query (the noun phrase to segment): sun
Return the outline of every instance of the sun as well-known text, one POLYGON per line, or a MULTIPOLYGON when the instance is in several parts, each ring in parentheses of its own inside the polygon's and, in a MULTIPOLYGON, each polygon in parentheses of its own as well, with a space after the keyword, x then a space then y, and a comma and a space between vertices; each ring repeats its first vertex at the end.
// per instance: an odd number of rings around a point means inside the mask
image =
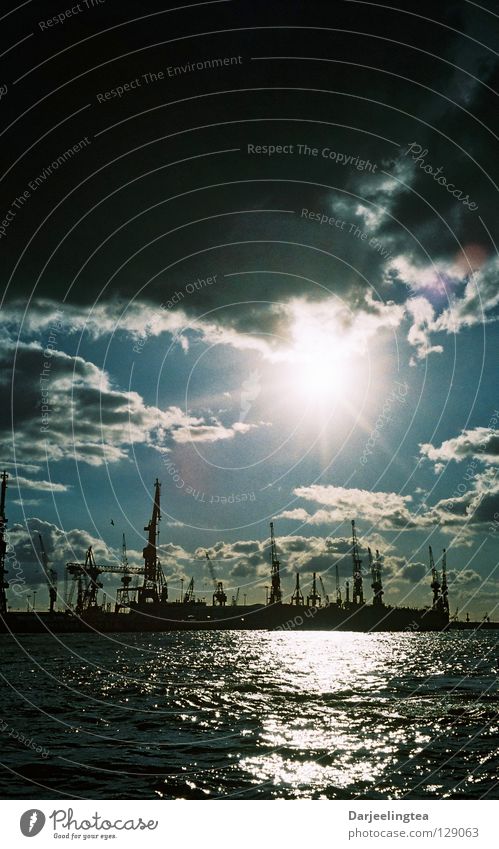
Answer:
POLYGON ((325 359, 323 353, 315 351, 307 360, 298 365, 293 369, 296 382, 296 391, 308 401, 317 405, 339 398, 346 386, 346 371, 344 363, 340 369, 337 364, 330 359, 325 359))
POLYGON ((335 400, 340 400, 347 388, 348 384, 354 377, 354 358, 346 337, 338 326, 330 320, 322 321, 302 315, 297 317, 291 328, 292 344, 288 350, 289 368, 292 391, 304 401, 315 406, 326 405, 335 400))

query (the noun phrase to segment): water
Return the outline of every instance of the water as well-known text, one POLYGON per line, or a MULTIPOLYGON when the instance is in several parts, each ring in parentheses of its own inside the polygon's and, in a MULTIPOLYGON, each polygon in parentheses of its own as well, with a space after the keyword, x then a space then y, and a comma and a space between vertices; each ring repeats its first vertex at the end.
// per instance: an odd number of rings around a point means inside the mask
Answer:
POLYGON ((98 636, 66 635, 58 639, 42 635, 16 638, 0 636, 2 685, 0 701, 0 798, 371 798, 498 798, 499 748, 498 636, 490 633, 391 634, 231 632, 194 633, 98 636))

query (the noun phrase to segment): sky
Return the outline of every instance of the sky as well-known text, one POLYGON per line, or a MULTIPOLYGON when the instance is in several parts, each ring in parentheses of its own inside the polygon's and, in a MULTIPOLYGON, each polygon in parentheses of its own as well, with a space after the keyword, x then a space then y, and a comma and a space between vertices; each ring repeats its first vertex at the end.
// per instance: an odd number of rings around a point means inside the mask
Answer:
MULTIPOLYGON (((438 563, 446 548, 451 612, 497 618, 499 513, 498 281, 497 156, 498 17, 491 2, 397 3, 397 8, 356 0, 308 3, 227 1, 204 3, 79 3, 71 16, 57 4, 33 1, 3 16, 0 250, 2 271, 0 464, 9 472, 7 512, 11 607, 23 607, 35 588, 39 609, 48 603, 37 550, 39 532, 62 585, 65 562, 82 559, 90 544, 99 563, 119 565, 124 532, 131 564, 139 565, 157 477, 161 483, 160 557, 173 600, 192 575, 199 597, 211 597, 205 550, 229 594, 263 602, 269 579, 269 521, 275 522, 285 598, 291 593, 298 570, 306 593, 315 570, 333 596, 336 564, 343 584, 351 574, 351 519, 356 522, 363 560, 365 595, 371 597, 367 547, 380 550, 387 604, 430 604, 429 545, 438 563)), ((104 588, 111 599, 119 579, 107 575, 104 588)))

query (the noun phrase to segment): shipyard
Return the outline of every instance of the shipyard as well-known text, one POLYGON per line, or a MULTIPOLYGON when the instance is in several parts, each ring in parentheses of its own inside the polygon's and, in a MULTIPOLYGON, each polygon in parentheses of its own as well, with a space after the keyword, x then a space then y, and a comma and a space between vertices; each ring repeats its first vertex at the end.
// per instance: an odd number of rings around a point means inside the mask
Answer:
POLYGON ((310 590, 305 596, 300 584, 300 573, 296 572, 294 589, 286 599, 281 583, 281 568, 273 522, 269 523, 270 583, 264 604, 240 604, 238 588, 230 603, 222 581, 218 579, 208 551, 205 552, 207 570, 213 585, 211 603, 196 593, 193 577, 178 599, 171 601, 167 582, 159 558, 159 525, 161 517, 161 483, 155 479, 152 516, 144 529, 147 533, 147 543, 143 550, 144 567, 136 567, 128 565, 126 541, 123 533, 121 565, 96 563, 92 547, 87 550, 84 562, 65 563, 63 596, 59 593, 57 572, 49 563, 41 534, 39 534, 40 562, 47 584, 49 599, 48 611, 9 611, 7 600, 9 585, 6 566, 5 511, 8 474, 4 471, 1 476, 0 529, 0 614, 2 631, 31 633, 44 630, 67 633, 89 629, 95 632, 197 630, 266 630, 289 631, 312 630, 339 630, 367 632, 400 631, 407 633, 442 631, 457 627, 484 628, 499 627, 486 615, 482 622, 459 622, 456 616, 450 617, 446 554, 443 550, 439 569, 429 546, 429 587, 432 603, 422 608, 392 606, 385 604, 380 551, 368 549, 368 573, 372 595, 371 602, 366 601, 364 593, 364 576, 355 521, 351 520, 351 545, 352 575, 342 589, 336 563, 334 597, 330 599, 321 573, 313 572, 310 590), (104 573, 119 576, 120 585, 115 591, 114 603, 105 600, 101 577, 104 573))

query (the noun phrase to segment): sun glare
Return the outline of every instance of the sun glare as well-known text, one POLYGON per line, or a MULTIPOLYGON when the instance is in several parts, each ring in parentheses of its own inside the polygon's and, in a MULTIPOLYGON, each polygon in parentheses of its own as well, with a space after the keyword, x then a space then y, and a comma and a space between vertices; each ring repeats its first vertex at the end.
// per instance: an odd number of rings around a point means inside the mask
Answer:
POLYGON ((293 390, 304 400, 311 404, 318 405, 340 399, 353 375, 353 356, 345 334, 330 320, 324 323, 302 317, 296 320, 292 327, 293 344, 289 352, 291 363, 290 367, 293 390))

